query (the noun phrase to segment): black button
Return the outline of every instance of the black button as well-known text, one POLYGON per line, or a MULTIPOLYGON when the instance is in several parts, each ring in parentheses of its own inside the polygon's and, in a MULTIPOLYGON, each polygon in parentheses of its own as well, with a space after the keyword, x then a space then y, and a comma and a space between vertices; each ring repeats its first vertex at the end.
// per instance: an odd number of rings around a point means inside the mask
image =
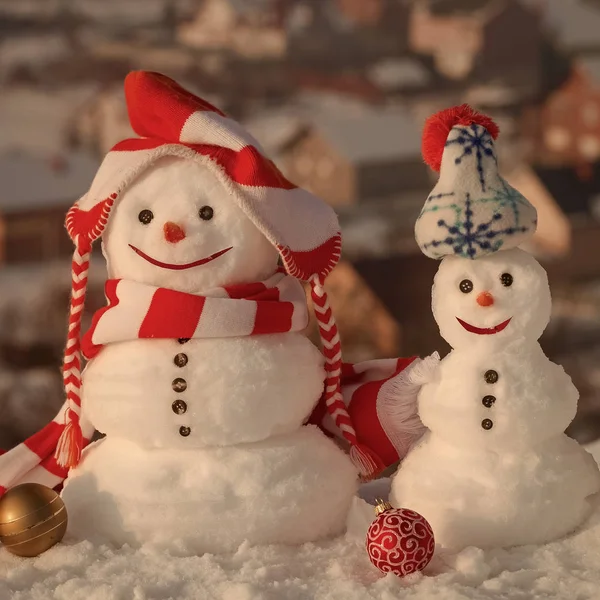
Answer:
POLYGON ((179 392, 184 392, 187 388, 187 383, 185 379, 181 378, 177 378, 173 380, 172 385, 172 389, 176 392, 181 393, 179 392))
POLYGON ((179 432, 181 436, 186 437, 190 435, 191 431, 192 430, 188 427, 186 426, 182 426, 179 428, 179 432))
POLYGON ((485 430, 489 430, 493 427, 493 423, 492 420, 488 419, 484 419, 481 423, 482 428, 485 430))
POLYGON ((496 399, 494 396, 490 395, 485 395, 482 400, 482 404, 486 407, 489 408, 495 403, 496 399))
POLYGON ((187 365, 188 361, 188 357, 186 354, 182 353, 178 353, 174 358, 174 364, 178 367, 183 367, 187 365))
POLYGON ((178 338, 178 342, 181 344, 184 344, 190 341, 191 338, 178 338))
POLYGON ((180 399, 176 400, 172 403, 172 408, 173 412, 180 415, 185 413, 187 410, 187 403, 184 401, 180 399))
POLYGON ((497 382, 499 378, 499 377, 498 373, 494 370, 489 370, 487 371, 486 371, 484 376, 485 380, 488 384, 493 384, 497 382))

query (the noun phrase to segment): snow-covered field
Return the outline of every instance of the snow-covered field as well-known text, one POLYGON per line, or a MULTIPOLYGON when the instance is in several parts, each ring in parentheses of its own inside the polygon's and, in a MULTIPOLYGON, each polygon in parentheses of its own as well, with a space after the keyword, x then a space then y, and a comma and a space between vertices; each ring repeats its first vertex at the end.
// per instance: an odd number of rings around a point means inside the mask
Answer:
MULTIPOLYGON (((0 550, 0 600, 168 600, 367 600, 371 599, 430 600, 532 600, 541 599, 590 600, 600 598, 600 501, 596 512, 581 530, 565 539, 545 546, 486 551, 470 547, 458 554, 437 554, 425 573, 400 580, 391 575, 383 577, 370 564, 360 541, 348 537, 297 548, 273 546, 252 548, 243 544, 234 555, 208 555, 191 557, 150 547, 137 550, 112 548, 69 539, 36 559, 20 559, 0 550)), ((587 448, 600 460, 600 442, 587 448)))

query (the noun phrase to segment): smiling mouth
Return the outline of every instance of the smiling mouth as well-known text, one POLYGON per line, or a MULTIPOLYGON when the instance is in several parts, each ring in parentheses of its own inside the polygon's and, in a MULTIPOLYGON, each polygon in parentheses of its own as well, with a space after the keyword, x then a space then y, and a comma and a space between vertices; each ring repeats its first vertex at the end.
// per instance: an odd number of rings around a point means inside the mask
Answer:
POLYGON ((129 243, 129 247, 141 257, 148 262, 161 268, 175 270, 183 270, 206 264, 218 258, 233 248, 231 247, 221 250, 209 256, 190 263, 182 264, 175 264, 165 263, 151 257, 129 243))
POLYGON ((507 327, 511 320, 510 318, 503 322, 493 327, 489 328, 480 328, 472 325, 456 317, 458 321, 466 331, 480 335, 488 335, 495 334, 502 331, 507 327))

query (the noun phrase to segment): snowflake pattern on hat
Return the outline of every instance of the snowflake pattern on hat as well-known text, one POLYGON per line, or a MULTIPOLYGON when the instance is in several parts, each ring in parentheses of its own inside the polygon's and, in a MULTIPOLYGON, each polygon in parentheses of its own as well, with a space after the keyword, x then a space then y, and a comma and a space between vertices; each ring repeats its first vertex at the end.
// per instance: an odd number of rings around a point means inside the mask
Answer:
POLYGON ((452 125, 443 148, 439 182, 429 196, 417 220, 415 231, 417 241, 423 253, 432 258, 438 259, 450 254, 472 259, 503 249, 515 248, 535 232, 538 217, 535 208, 516 190, 509 185, 499 174, 493 138, 488 130, 475 122, 452 125))

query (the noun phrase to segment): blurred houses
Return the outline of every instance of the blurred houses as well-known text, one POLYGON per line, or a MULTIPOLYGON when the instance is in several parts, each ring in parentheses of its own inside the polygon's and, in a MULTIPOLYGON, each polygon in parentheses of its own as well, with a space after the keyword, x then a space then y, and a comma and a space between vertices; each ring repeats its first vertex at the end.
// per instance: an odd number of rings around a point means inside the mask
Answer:
POLYGON ((429 182, 427 170, 420 157, 420 133, 409 110, 405 107, 396 106, 390 109, 338 106, 324 109, 315 108, 307 115, 295 135, 280 148, 277 156, 280 164, 290 179, 309 189, 340 210, 362 204, 369 204, 381 198, 389 198, 401 192, 426 189, 429 182))
POLYGON ((199 4, 192 21, 182 24, 177 30, 176 39, 184 45, 206 52, 227 52, 249 60, 270 59, 280 59, 286 56, 288 39, 285 27, 286 8, 284 2, 245 2, 241 0, 207 0, 199 4))
POLYGON ((71 154, 41 158, 23 154, 7 154, 0 157, 0 179, 3 183, 0 194, 0 259, 4 265, 50 261, 72 255, 72 245, 64 227, 65 213, 90 182, 96 172, 99 162, 96 157, 80 152, 71 154))
MULTIPOLYGON (((600 1, 591 0, 0 0, 0 260, 4 266, 0 279, 0 354, 18 357, 19 366, 0 360, 0 408, 15 405, 14 373, 33 368, 58 374, 64 324, 59 316, 67 299, 69 241, 61 224, 69 204, 85 192, 104 153, 118 140, 131 135, 121 83, 128 70, 140 68, 162 71, 246 123, 290 179, 323 197, 338 210, 344 233, 344 259, 329 283, 348 359, 445 350, 429 310, 430 287, 437 264, 419 254, 413 236, 413 224, 435 179, 420 160, 421 122, 435 110, 466 101, 492 115, 503 129, 500 160, 506 177, 539 208, 539 231, 531 248, 547 266, 557 298, 556 318, 543 340, 548 353, 564 360, 583 391, 582 414, 600 413, 600 380, 590 365, 588 351, 600 349, 600 331, 590 327, 600 276, 600 17, 600 1), (44 349, 9 323, 28 322, 27 310, 41 311, 32 303, 19 303, 18 281, 50 271, 50 264, 64 274, 52 277, 52 339, 44 349)), ((60 387, 56 386, 52 401, 60 402, 60 387)), ((90 304, 102 301, 100 291, 90 304)))

